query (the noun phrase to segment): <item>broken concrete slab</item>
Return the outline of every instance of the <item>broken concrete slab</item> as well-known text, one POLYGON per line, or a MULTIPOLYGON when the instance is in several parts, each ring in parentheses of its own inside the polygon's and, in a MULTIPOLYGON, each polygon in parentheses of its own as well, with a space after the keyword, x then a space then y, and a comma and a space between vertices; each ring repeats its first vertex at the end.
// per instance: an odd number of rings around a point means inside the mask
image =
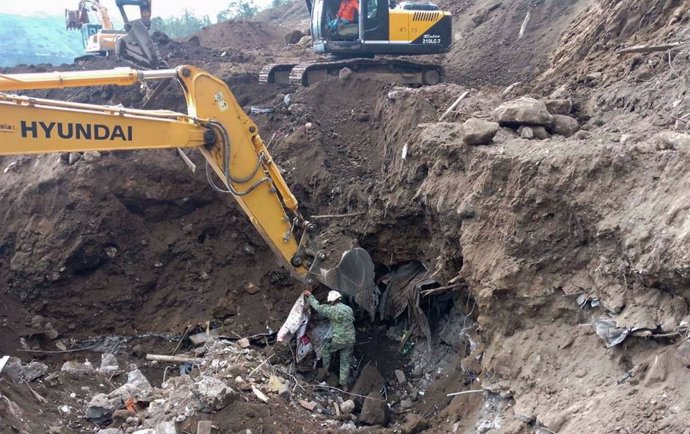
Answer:
POLYGON ((230 404, 236 398, 236 392, 229 386, 222 381, 216 378, 207 376, 202 378, 192 385, 191 392, 197 400, 198 410, 204 412, 218 411, 230 404))

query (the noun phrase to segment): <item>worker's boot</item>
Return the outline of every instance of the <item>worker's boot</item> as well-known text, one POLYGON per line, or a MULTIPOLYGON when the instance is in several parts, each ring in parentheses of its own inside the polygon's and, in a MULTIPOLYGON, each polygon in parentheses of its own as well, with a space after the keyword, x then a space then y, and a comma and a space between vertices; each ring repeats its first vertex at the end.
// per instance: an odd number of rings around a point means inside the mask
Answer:
POLYGON ((327 378, 329 374, 328 370, 322 367, 323 368, 319 368, 317 372, 317 380, 319 381, 323 381, 327 378))

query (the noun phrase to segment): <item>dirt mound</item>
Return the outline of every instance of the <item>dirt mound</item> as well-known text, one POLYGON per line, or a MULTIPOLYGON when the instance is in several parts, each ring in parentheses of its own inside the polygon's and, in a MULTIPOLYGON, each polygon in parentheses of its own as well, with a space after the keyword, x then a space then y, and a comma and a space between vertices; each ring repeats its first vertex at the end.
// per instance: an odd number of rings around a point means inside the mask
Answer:
POLYGON ((310 28, 310 17, 305 2, 301 0, 296 0, 274 8, 270 8, 263 11, 256 15, 253 19, 259 21, 264 21, 274 26, 279 26, 285 29, 295 29, 305 31, 310 28))
POLYGON ((577 15, 590 4, 590 0, 500 1, 502 0, 482 1, 444 1, 439 3, 454 15, 454 32, 455 36, 451 52, 447 55, 444 63, 449 81, 468 86, 487 85, 508 85, 518 81, 527 81, 548 67, 550 58, 560 35, 577 15))
POLYGON ((216 24, 205 28, 196 35, 191 38, 195 39, 198 38, 199 44, 203 47, 221 50, 231 49, 235 50, 258 49, 262 48, 267 49, 276 48, 285 45, 282 33, 275 28, 277 27, 262 22, 243 20, 234 20, 216 24))

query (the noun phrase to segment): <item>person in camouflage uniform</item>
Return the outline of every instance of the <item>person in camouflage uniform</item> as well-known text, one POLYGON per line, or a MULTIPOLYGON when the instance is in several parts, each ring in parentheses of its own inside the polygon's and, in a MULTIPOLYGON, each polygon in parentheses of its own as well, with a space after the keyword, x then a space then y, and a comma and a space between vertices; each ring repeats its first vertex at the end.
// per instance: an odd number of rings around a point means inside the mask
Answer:
POLYGON ((347 389, 348 385, 350 365, 350 361, 355 341, 354 314, 351 308, 342 302, 342 295, 337 291, 330 291, 327 298, 328 304, 320 304, 312 294, 308 291, 304 291, 304 294, 312 308, 321 315, 330 320, 333 329, 331 338, 327 340, 322 355, 323 367, 326 372, 326 376, 330 365, 331 355, 339 351, 340 357, 339 382, 342 388, 347 389))

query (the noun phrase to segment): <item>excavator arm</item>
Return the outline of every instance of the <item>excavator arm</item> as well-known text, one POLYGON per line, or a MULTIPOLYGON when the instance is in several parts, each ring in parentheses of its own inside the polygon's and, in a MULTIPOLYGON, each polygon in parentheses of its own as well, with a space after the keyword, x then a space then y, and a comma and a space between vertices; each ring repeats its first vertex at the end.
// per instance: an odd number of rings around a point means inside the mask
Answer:
POLYGON ((367 299, 366 308, 371 311, 375 310, 373 263, 365 250, 356 248, 344 253, 339 265, 329 270, 319 268, 324 258, 312 236, 315 227, 301 216, 297 202, 268 151, 253 121, 246 115, 225 82, 194 66, 181 66, 174 69, 143 71, 126 68, 117 68, 113 70, 0 75, 0 92, 35 89, 111 85, 125 86, 151 80, 175 79, 182 86, 188 109, 187 114, 163 110, 142 110, 40 99, 0 93, 0 155, 97 150, 101 151, 196 147, 206 159, 208 182, 217 190, 233 196, 267 243, 297 279, 309 284, 319 281, 361 300, 367 299))

